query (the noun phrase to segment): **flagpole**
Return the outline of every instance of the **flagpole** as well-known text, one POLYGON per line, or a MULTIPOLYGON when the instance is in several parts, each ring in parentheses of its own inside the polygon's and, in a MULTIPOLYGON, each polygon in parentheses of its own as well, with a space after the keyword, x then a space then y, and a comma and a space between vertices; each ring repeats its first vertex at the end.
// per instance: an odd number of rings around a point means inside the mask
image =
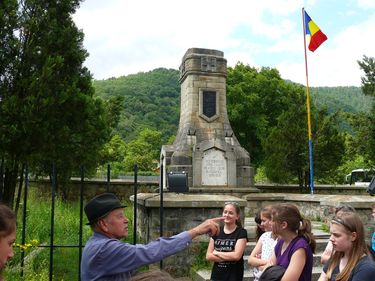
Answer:
POLYGON ((312 195, 314 192, 314 184, 313 167, 313 163, 312 138, 311 127, 310 98, 309 88, 308 75, 307 57, 306 42, 306 33, 304 12, 304 8, 302 8, 302 18, 303 26, 304 48, 305 65, 306 81, 306 100, 307 112, 308 134, 309 156, 310 178, 310 190, 312 195))

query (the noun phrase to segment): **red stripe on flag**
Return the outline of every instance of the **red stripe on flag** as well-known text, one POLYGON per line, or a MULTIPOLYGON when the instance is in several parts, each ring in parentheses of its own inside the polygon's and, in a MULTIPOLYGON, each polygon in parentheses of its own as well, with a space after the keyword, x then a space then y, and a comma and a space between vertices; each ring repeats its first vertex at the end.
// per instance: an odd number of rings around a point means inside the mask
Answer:
POLYGON ((323 42, 327 40, 327 36, 320 30, 319 30, 311 36, 308 48, 309 48, 310 51, 314 52, 323 42))

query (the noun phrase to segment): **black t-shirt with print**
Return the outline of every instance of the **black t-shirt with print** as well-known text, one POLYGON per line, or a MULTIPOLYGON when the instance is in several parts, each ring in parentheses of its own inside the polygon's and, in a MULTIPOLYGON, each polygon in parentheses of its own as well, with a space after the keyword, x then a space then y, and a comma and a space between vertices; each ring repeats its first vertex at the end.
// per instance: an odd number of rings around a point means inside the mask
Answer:
MULTIPOLYGON (((242 256, 241 259, 237 261, 229 261, 214 263, 211 275, 211 281, 242 281, 244 272, 244 262, 242 256)), ((234 251, 237 240, 245 238, 247 241, 247 232, 244 228, 238 227, 235 230, 235 231, 229 234, 225 234, 221 226, 219 236, 213 236, 212 238, 214 241, 214 250, 221 252, 230 252, 234 251)))

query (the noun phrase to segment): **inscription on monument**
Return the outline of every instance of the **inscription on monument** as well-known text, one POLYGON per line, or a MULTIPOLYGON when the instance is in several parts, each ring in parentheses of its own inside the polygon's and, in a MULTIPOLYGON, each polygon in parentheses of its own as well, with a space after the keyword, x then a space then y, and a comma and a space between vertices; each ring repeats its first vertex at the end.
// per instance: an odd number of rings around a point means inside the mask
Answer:
POLYGON ((224 152, 214 148, 208 150, 204 152, 203 156, 202 167, 202 185, 209 185, 220 186, 227 185, 227 161, 224 156, 224 152))
POLYGON ((216 92, 214 91, 204 91, 203 94, 203 114, 209 118, 210 118, 216 114, 216 92))

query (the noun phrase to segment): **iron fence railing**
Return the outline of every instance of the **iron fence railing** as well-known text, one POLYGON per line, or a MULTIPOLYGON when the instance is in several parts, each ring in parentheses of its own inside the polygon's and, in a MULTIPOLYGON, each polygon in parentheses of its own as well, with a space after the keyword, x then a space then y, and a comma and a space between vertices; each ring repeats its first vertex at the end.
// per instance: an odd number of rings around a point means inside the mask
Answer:
MULTIPOLYGON (((84 167, 81 167, 80 179, 79 204, 79 239, 78 245, 57 245, 54 243, 55 221, 55 205, 57 180, 56 168, 54 164, 52 168, 51 189, 51 202, 50 237, 49 245, 37 245, 41 248, 49 248, 49 281, 53 281, 54 259, 54 249, 59 248, 78 248, 79 261, 78 266, 78 275, 77 280, 80 280, 81 269, 80 269, 82 250, 84 246, 83 241, 83 208, 84 194, 85 178, 84 167)), ((25 184, 23 200, 22 225, 21 240, 22 245, 26 244, 27 224, 27 210, 29 187, 29 175, 28 168, 26 165, 25 170, 24 182, 25 184)), ((134 181, 133 190, 134 196, 133 219, 133 244, 135 244, 137 240, 137 209, 136 207, 138 187, 138 169, 137 165, 134 165, 134 181)), ((110 163, 107 166, 106 192, 110 192, 111 188, 110 163)), ((25 251, 21 248, 21 277, 25 273, 23 272, 25 256, 25 251)), ((161 235, 162 233, 162 223, 161 225, 161 235)), ((162 219, 162 210, 160 215, 162 219)))

